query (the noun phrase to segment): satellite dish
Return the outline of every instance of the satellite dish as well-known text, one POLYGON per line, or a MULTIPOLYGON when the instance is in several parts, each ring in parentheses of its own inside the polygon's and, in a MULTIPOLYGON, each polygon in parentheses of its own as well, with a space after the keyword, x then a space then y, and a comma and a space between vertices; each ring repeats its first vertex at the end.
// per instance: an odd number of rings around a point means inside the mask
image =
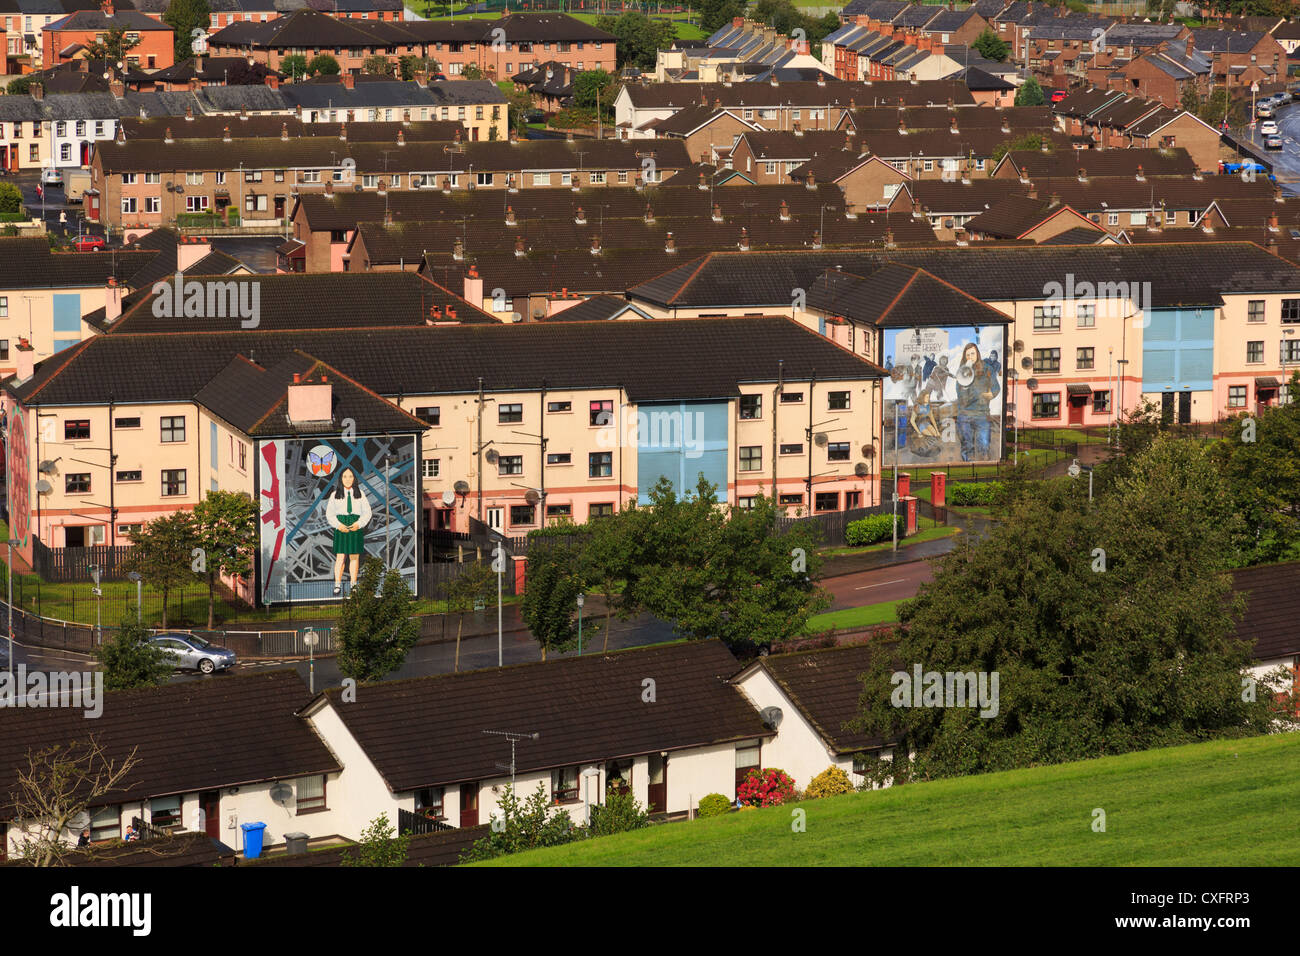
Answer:
POLYGON ((488 463, 493 464, 497 463, 499 459, 499 454, 494 448, 490 448, 485 452, 485 457, 488 463))
POLYGON ((828 437, 826 433, 822 432, 819 432, 814 435, 814 443, 819 447, 825 447, 828 443, 828 437))
POLYGON ((1037 389, 1039 383, 1036 378, 1031 378, 1026 382, 1027 386, 1031 391, 1037 389))
POLYGON ((286 806, 293 797, 293 790, 289 785, 282 783, 276 783, 270 788, 269 795, 273 802, 279 806, 286 806))
POLYGON ((864 462, 860 462, 855 465, 855 475, 858 477, 866 477, 870 472, 870 467, 864 462))
POLYGON ((1023 352, 1025 347, 1023 340, 1016 340, 1013 345, 1013 351, 1017 353, 1023 352))
POLYGON ((1032 368, 1032 360, 1028 357, 1026 357, 1021 360, 1021 364, 1023 368, 1027 370, 1032 368))
POLYGON ((450 489, 443 492, 442 498, 443 504, 449 506, 453 505, 456 497, 455 492, 450 489))
POLYGON ((40 473, 51 474, 55 472, 56 468, 55 461, 46 459, 40 462, 37 469, 40 473))
POLYGON ((540 492, 536 489, 528 489, 525 494, 525 500, 531 504, 536 504, 540 499, 540 492))
POLYGON ((760 718, 765 726, 773 730, 777 729, 782 721, 783 717, 783 711, 778 707, 771 706, 763 708, 760 712, 760 718))
POLYGON ((1009 380, 1014 381, 1018 379, 1018 372, 1013 368, 1009 368, 1006 373, 1009 380))
POLYGON ((511 322, 516 323, 523 321, 523 316, 519 311, 515 311, 511 313, 511 322))
POLYGON ((40 494, 49 494, 53 489, 51 483, 43 479, 39 479, 35 484, 36 490, 40 494))
POLYGON ((873 444, 866 444, 862 446, 861 453, 864 458, 871 459, 875 457, 876 451, 873 444))
POLYGON ((467 495, 471 489, 467 481, 459 480, 454 483, 454 490, 457 495, 467 495))

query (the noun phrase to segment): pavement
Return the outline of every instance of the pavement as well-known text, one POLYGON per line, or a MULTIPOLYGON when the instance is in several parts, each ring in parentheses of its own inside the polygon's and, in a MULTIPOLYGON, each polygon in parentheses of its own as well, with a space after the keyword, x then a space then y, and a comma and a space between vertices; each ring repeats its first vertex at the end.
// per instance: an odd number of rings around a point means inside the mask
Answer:
POLYGON ((43 200, 36 190, 40 180, 40 170, 25 170, 9 173, 0 180, 12 183, 22 191, 24 205, 30 215, 45 220, 47 231, 68 235, 77 235, 79 229, 88 234, 104 235, 103 227, 97 224, 80 222, 84 211, 82 203, 68 203, 63 186, 45 186, 43 200), (66 221, 60 223, 60 214, 64 214, 66 221))
POLYGON ((1282 150, 1266 150, 1264 143, 1265 138, 1259 132, 1259 125, 1263 120, 1257 120, 1254 130, 1248 130, 1244 138, 1262 154, 1269 156, 1274 168, 1274 174, 1286 194, 1293 195, 1300 191, 1300 103, 1294 103, 1281 107, 1275 117, 1284 146, 1282 150))

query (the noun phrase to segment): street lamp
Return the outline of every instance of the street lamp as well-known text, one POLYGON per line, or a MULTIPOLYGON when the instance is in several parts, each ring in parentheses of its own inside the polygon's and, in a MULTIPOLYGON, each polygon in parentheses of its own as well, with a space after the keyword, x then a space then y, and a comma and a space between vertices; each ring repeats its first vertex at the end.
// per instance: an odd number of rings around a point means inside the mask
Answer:
POLYGON ((1086 471, 1089 476, 1089 502, 1093 502, 1093 466, 1081 465, 1076 457, 1067 470, 1071 478, 1077 478, 1081 472, 1086 471))
POLYGON ((136 583, 137 591, 137 623, 142 624, 142 574, 132 571, 127 573, 128 578, 136 583))
POLYGON ((582 652, 582 628, 583 610, 585 603, 585 595, 579 591, 576 600, 578 611, 578 652, 580 657, 582 652))

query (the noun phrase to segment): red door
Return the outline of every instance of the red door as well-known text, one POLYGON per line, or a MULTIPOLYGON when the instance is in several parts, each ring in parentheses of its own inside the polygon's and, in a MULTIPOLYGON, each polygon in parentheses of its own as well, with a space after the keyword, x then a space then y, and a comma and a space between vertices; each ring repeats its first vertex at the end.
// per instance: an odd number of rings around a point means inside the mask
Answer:
POLYGON ((656 813, 666 812, 666 777, 667 759, 663 755, 651 753, 648 759, 648 777, 647 800, 649 812, 656 813))
POLYGON ((1087 401, 1087 396, 1080 395, 1076 396, 1070 396, 1069 403, 1069 425, 1082 425, 1084 421, 1084 414, 1087 401))
POLYGON ((478 793, 479 785, 474 783, 460 785, 460 828, 478 826, 478 793))
POLYGON ((219 791, 207 791, 200 794, 200 804, 203 814, 206 835, 213 839, 219 839, 220 833, 219 791))

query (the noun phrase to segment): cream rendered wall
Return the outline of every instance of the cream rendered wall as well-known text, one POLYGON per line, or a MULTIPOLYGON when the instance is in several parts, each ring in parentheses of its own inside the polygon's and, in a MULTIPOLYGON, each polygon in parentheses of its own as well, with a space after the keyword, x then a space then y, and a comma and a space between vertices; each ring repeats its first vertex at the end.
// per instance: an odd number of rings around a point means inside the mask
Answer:
MULTIPOLYGON (((355 840, 364 828, 381 813, 387 813, 389 822, 396 826, 398 808, 414 810, 413 794, 393 794, 377 769, 343 722, 332 701, 317 706, 306 718, 343 767, 336 786, 326 789, 331 831, 355 840)), ((446 801, 449 806, 453 803, 450 793, 446 801)), ((456 801, 455 805, 457 814, 460 806, 456 801)))
POLYGON ((667 786, 666 809, 669 814, 695 810, 701 797, 713 793, 720 793, 734 800, 735 794, 735 743, 728 743, 670 752, 667 762, 667 786))
POLYGON ((771 706, 780 708, 783 716, 775 736, 764 741, 761 752, 762 767, 776 767, 782 769, 794 779, 797 788, 806 789, 813 777, 833 765, 845 770, 856 785, 862 781, 852 776, 852 757, 837 757, 827 746, 825 741, 803 714, 789 699, 767 672, 760 667, 755 667, 738 681, 739 686, 758 710, 771 706))
MULTIPOLYGON (((55 295, 80 295, 80 312, 82 316, 104 307, 106 294, 103 286, 49 289, 0 289, 6 315, 0 317, 0 339, 9 341, 9 358, 0 361, 0 374, 9 375, 16 371, 16 349, 19 339, 27 338, 34 347, 33 361, 38 363, 54 354, 53 305, 55 295)), ((80 325, 79 339, 84 340, 97 333, 83 321, 80 325)), ((71 337, 68 333, 58 333, 59 340, 71 337)))

